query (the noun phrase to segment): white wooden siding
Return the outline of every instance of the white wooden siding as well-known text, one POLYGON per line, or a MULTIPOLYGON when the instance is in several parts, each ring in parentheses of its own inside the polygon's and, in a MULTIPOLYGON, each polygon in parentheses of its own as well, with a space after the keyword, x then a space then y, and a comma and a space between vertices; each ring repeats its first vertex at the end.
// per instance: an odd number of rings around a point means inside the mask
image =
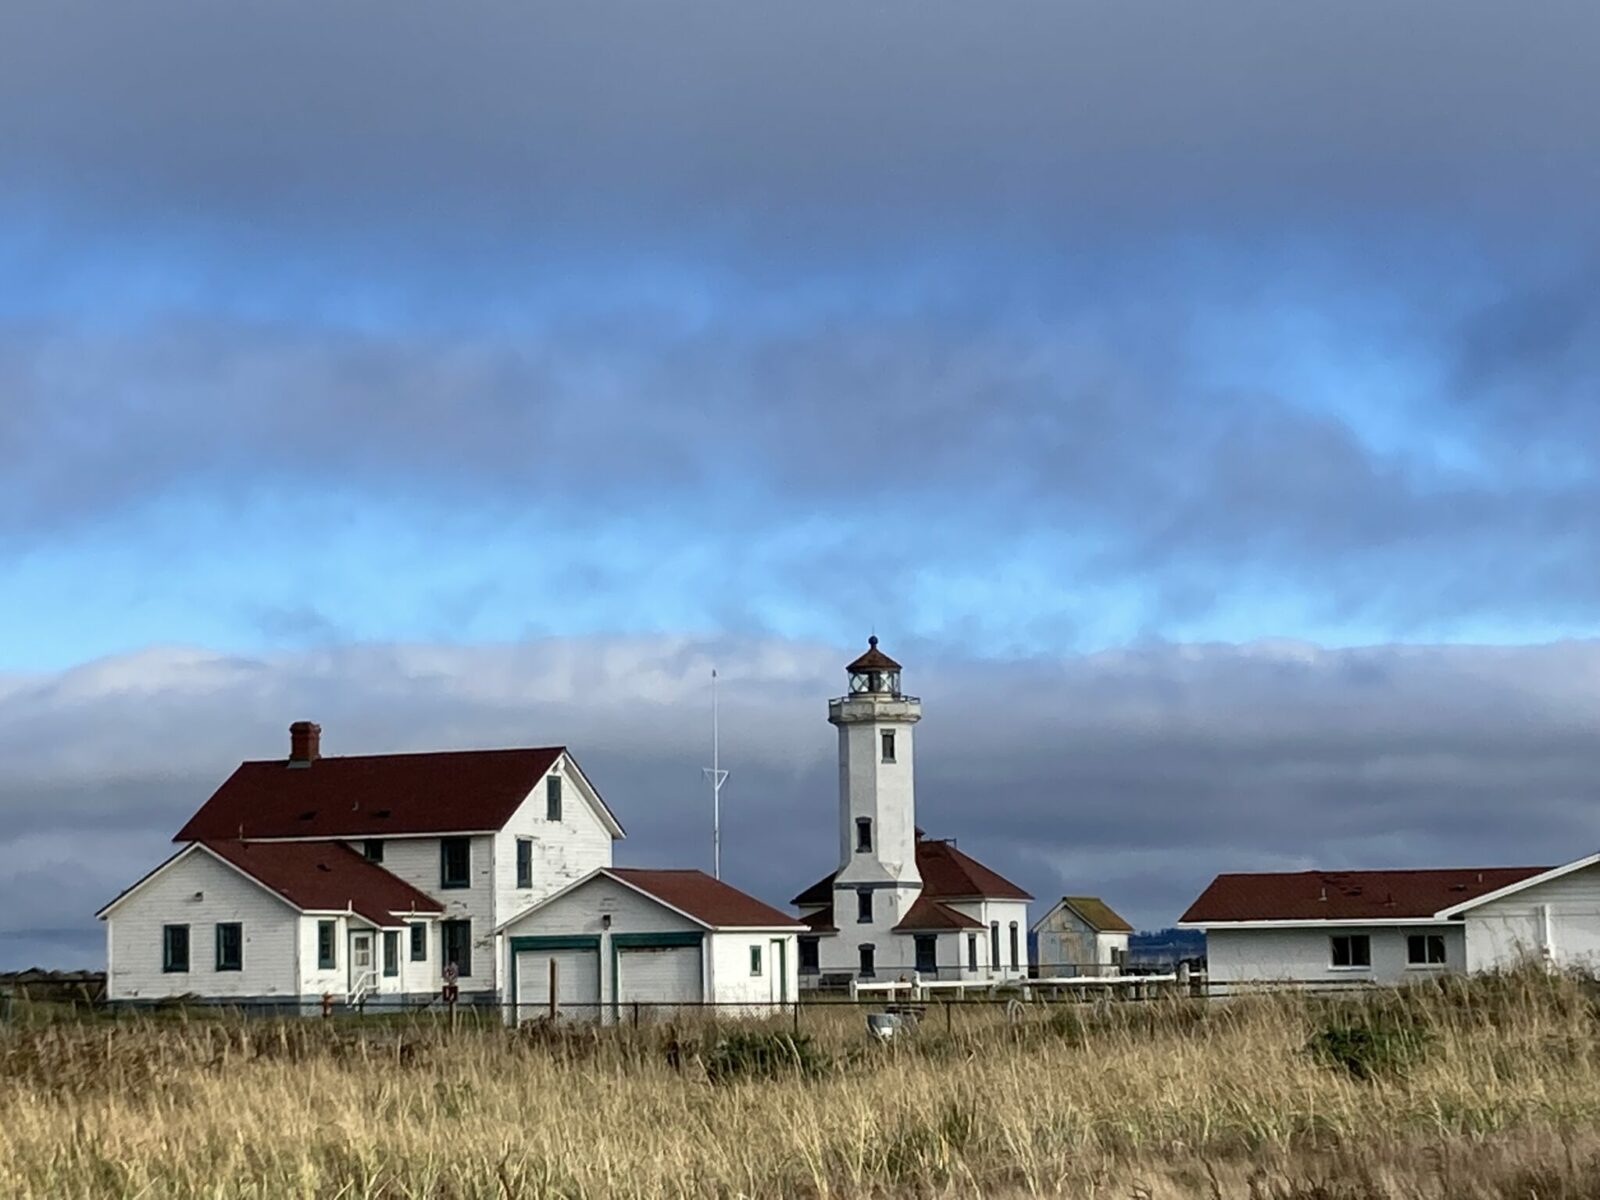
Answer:
MULTIPOLYGON (((498 987, 499 971, 493 933, 500 918, 496 918, 494 837, 487 834, 470 837, 470 884, 467 888, 441 889, 441 838, 398 838, 386 840, 383 867, 441 903, 445 909, 439 920, 470 920, 472 924, 472 973, 458 982, 463 993, 480 992, 498 987)), ((442 935, 435 921, 430 937, 428 978, 426 987, 415 987, 416 991, 437 991, 442 981, 442 935)))
POLYGON ((110 999, 148 999, 192 994, 222 998, 288 998, 297 996, 296 961, 298 914, 291 906, 201 850, 193 851, 148 881, 107 916, 108 968, 107 994, 110 999), (220 922, 238 922, 243 926, 242 971, 215 971, 215 925, 220 922), (163 926, 167 924, 189 925, 190 968, 187 973, 163 973, 163 926))
POLYGON ((773 1000, 777 964, 773 942, 781 942, 784 947, 786 979, 778 1003, 794 1002, 798 988, 798 939, 794 933, 726 931, 708 935, 710 950, 711 997, 719 1004, 751 1004, 751 1012, 769 1010, 773 1000), (750 952, 752 947, 760 947, 762 954, 762 972, 754 977, 750 971, 750 952))
POLYGON ((1593 970, 1600 968, 1600 866, 1592 866, 1468 910, 1465 915, 1468 963, 1472 970, 1512 966, 1523 957, 1541 958, 1543 954, 1548 920, 1549 957, 1555 965, 1593 970), (1541 907, 1548 907, 1548 918, 1541 914, 1541 907))
POLYGON ((511 918, 533 904, 563 889, 596 869, 613 865, 613 837, 593 807, 599 800, 589 791, 565 754, 551 771, 562 779, 563 795, 561 821, 547 821, 546 777, 542 777, 494 838, 493 869, 495 913, 491 928, 511 918), (532 839, 532 887, 524 889, 516 886, 516 845, 519 838, 532 839))

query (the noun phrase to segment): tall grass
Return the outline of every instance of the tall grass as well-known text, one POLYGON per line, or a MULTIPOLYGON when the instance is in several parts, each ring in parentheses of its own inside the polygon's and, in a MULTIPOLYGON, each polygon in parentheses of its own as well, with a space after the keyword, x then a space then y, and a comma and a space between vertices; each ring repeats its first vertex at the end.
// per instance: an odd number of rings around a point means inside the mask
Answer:
POLYGON ((734 1029, 694 1023, 616 1029, 449 1030, 422 1020, 363 1029, 317 1021, 81 1021, 0 1029, 0 1197, 408 1198, 1044 1195, 1334 1197, 1600 1194, 1600 1019, 1587 982, 1527 972, 1334 1001, 1282 995, 1209 1003, 1174 999, 1086 1008, 1032 1004, 1015 1027, 990 1008, 956 1007, 948 1034, 937 1011, 906 1044, 869 1045, 860 1013, 841 1008, 807 1009, 798 1042, 786 1023, 734 1029))

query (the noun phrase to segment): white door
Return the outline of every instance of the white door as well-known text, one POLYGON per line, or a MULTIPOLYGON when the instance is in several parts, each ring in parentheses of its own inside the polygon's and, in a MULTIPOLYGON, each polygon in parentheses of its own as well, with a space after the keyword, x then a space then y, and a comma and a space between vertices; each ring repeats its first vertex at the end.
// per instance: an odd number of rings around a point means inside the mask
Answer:
POLYGON ((349 988, 353 991, 362 987, 371 987, 376 980, 369 977, 373 971, 373 938, 370 932, 351 934, 350 943, 349 988))
POLYGON ((769 945, 767 971, 769 982, 769 1000, 776 1005, 781 1005, 787 1002, 787 977, 788 967, 786 941, 779 939, 772 939, 769 945))
POLYGON ((557 1015, 575 1019, 594 1020, 600 1016, 600 983, 598 951, 590 949, 562 949, 545 951, 534 950, 520 951, 516 957, 517 985, 517 1020, 522 1021, 549 1015, 551 964, 555 963, 557 1015))
MULTIPOLYGON (((699 1002, 703 997, 702 974, 702 948, 698 946, 674 946, 670 947, 633 947, 621 949, 618 955, 617 995, 620 1003, 629 1008, 637 1004, 642 1015, 658 1015, 662 1006, 699 1002)), ((625 1021, 631 1013, 620 1014, 625 1021)))

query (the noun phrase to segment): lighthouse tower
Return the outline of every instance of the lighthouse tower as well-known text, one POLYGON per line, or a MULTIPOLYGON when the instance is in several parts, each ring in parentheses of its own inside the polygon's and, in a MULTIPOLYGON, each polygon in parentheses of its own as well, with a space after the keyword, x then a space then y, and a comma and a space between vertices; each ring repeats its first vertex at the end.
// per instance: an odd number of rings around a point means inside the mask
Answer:
POLYGON ((833 920, 839 936, 824 940, 821 970, 882 978, 909 968, 909 938, 893 933, 923 890, 916 860, 917 838, 914 807, 913 727, 921 718, 921 701, 901 691, 901 666, 881 650, 874 635, 866 652, 847 666, 848 694, 829 701, 829 720, 839 731, 839 868, 833 880, 833 920))

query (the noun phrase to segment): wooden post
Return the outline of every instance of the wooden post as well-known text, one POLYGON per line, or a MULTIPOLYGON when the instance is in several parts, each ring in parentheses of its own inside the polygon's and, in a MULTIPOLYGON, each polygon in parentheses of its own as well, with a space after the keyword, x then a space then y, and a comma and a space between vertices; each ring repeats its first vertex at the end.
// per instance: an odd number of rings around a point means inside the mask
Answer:
POLYGON ((952 1015, 951 1002, 947 999, 944 1003, 944 1012, 946 1023, 946 1031, 948 1037, 952 1032, 952 1015))
POLYGON ((557 1018, 558 1010, 558 982, 559 972, 557 960, 553 957, 549 959, 549 998, 548 1002, 549 1010, 548 1015, 552 1022, 557 1018))

